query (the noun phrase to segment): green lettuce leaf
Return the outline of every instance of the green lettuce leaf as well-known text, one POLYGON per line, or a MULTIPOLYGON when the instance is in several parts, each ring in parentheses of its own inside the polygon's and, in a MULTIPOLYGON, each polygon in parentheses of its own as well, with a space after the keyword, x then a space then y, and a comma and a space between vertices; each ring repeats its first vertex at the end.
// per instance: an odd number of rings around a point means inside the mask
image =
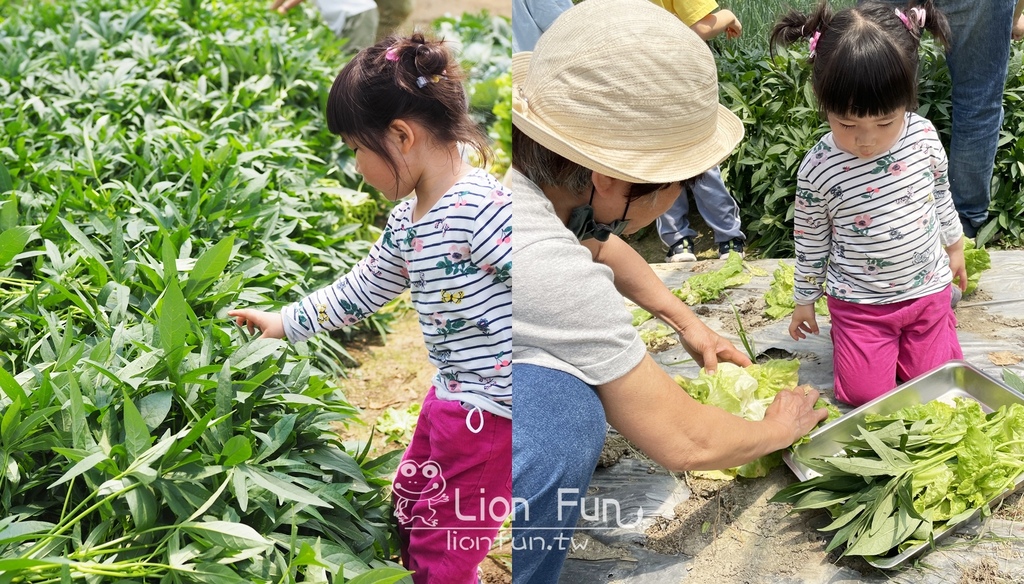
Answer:
MULTIPOLYGON (((765 314, 776 321, 792 313, 795 309, 796 305, 794 297, 795 275, 795 267, 780 260, 779 266, 773 273, 773 277, 765 296, 766 307, 765 314)), ((824 295, 815 302, 815 312, 819 315, 825 316, 829 314, 826 299, 824 295)))
POLYGON ((965 296, 974 292, 979 284, 981 272, 991 268, 991 260, 990 255, 987 250, 975 247, 974 240, 970 238, 965 238, 964 255, 968 280, 968 284, 964 294, 965 296))

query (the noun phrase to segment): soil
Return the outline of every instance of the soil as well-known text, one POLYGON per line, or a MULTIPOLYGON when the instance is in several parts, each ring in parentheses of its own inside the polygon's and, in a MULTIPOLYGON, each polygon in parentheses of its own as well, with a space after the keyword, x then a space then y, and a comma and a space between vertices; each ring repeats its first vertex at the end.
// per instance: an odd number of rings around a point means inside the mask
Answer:
POLYGON ((417 29, 424 30, 429 30, 432 21, 447 14, 456 15, 467 12, 476 13, 485 10, 494 15, 501 15, 511 18, 511 2, 507 0, 413 0, 414 8, 411 16, 402 28, 408 31, 417 29))

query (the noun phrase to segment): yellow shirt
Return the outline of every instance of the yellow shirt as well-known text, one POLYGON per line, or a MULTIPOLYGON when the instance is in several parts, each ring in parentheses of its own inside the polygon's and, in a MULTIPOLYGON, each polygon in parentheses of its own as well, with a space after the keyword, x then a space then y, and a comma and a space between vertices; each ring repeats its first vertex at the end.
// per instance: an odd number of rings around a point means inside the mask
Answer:
POLYGON ((716 0, 652 0, 653 3, 662 7, 677 16, 686 26, 691 26, 718 8, 716 0))

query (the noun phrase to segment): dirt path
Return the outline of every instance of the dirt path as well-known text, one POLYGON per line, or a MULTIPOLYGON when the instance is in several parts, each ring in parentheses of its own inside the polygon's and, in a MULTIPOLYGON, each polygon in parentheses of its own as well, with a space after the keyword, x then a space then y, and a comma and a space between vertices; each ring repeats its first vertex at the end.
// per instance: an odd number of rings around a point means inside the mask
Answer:
POLYGON ((511 17, 511 0, 415 0, 414 9, 410 18, 402 28, 412 30, 416 28, 427 30, 434 19, 447 14, 456 15, 466 12, 476 13, 486 9, 490 14, 511 17))

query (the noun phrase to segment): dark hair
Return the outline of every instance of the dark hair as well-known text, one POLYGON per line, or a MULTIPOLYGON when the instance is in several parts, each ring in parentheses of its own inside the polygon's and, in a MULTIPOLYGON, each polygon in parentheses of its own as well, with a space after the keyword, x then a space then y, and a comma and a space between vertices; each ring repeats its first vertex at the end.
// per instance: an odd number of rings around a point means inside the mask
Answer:
POLYGON ((486 167, 490 154, 487 138, 468 114, 468 103, 461 69, 442 41, 428 41, 420 32, 408 37, 390 36, 359 52, 338 74, 331 88, 327 103, 327 125, 331 133, 348 137, 381 157, 393 172, 397 183, 399 175, 398 163, 386 147, 385 136, 392 122, 397 119, 413 120, 421 124, 441 143, 461 142, 475 149, 486 167))
POLYGON ((772 49, 779 44, 789 45, 801 40, 807 41, 819 34, 811 59, 812 67, 812 85, 822 114, 865 116, 885 115, 902 108, 913 112, 917 107, 917 82, 918 54, 922 31, 916 19, 917 11, 923 9, 925 17, 923 29, 928 30, 947 48, 950 34, 946 17, 934 7, 932 0, 909 4, 898 13, 891 5, 870 1, 833 13, 826 0, 822 1, 814 12, 806 14, 792 10, 778 20, 769 36, 772 49))
MULTIPOLYGON (((512 130, 512 155, 513 167, 522 173, 532 182, 540 187, 549 186, 563 188, 577 196, 584 196, 590 192, 593 171, 573 162, 541 145, 513 125, 512 130)), ((674 183, 631 183, 628 198, 631 201, 644 197, 669 186, 674 183)), ((697 181, 697 176, 680 182, 683 187, 697 181)))

